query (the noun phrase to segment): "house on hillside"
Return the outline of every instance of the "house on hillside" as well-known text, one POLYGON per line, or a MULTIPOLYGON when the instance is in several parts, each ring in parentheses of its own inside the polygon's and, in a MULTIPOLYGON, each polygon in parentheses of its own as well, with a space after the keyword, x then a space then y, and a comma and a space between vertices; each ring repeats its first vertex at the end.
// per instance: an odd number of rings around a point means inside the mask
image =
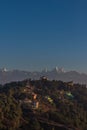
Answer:
POLYGON ((69 86, 73 86, 73 84, 74 86, 73 81, 69 81, 71 82, 67 82, 68 87, 69 86))
POLYGON ((34 101, 32 104, 32 108, 34 109, 38 109, 39 105, 39 102, 38 101, 34 101))
POLYGON ((24 92, 31 93, 33 90, 33 86, 32 86, 28 84, 27 83, 24 89, 24 92))
POLYGON ((39 78, 41 79, 39 80, 47 80, 49 79, 45 76, 43 76, 39 78))
POLYGON ((33 93, 32 95, 34 100, 37 98, 37 94, 33 93))
POLYGON ((74 97, 74 95, 70 92, 66 92, 65 97, 69 99, 73 99, 74 97))
POLYGON ((32 101, 30 99, 26 98, 25 98, 23 102, 26 103, 32 103, 32 101))

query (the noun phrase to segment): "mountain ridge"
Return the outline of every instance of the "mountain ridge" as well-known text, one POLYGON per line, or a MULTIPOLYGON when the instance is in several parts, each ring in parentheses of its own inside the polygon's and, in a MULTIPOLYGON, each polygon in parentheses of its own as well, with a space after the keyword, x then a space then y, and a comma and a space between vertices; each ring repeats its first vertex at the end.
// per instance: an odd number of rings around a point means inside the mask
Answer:
POLYGON ((32 79, 36 79, 38 80, 41 76, 45 76, 50 80, 61 80, 66 82, 71 81, 75 82, 73 83, 87 84, 87 74, 83 73, 80 73, 76 71, 66 71, 66 73, 63 69, 59 69, 56 67, 55 69, 48 71, 46 70, 45 72, 45 70, 40 72, 38 71, 33 71, 33 72, 21 70, 7 70, 6 68, 2 69, 0 69, 0 84, 3 84, 14 81, 20 81, 22 80, 31 78, 32 79))

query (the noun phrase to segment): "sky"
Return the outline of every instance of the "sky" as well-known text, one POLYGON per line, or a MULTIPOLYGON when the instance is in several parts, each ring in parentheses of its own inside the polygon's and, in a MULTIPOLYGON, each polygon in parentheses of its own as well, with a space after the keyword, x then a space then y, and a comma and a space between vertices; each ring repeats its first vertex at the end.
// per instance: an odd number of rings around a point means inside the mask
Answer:
POLYGON ((87 0, 7 0, 2 0, 4 1, 0 1, 0 68, 5 67, 9 69, 14 69, 29 70, 31 71, 36 70, 40 70, 47 67, 48 69, 52 69, 56 66, 63 67, 67 70, 76 70, 82 72, 86 72, 87 74, 87 0))

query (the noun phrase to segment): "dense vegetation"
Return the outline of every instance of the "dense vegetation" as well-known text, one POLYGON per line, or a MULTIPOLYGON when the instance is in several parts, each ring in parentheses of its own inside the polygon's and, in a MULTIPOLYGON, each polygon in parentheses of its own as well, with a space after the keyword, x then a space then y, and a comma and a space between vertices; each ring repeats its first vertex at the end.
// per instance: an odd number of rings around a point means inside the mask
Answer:
POLYGON ((87 89, 85 85, 75 84, 66 83, 61 81, 50 81, 46 79, 41 79, 39 80, 27 80, 20 82, 14 82, 7 84, 3 85, 0 85, 0 130, 59 130, 87 130, 87 89), (38 105, 36 104, 34 103, 38 103, 38 105))

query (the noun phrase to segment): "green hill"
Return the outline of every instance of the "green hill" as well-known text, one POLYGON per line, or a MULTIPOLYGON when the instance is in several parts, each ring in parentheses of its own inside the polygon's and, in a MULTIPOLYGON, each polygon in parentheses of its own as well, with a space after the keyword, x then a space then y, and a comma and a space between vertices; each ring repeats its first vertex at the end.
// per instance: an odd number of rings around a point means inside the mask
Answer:
POLYGON ((85 85, 75 84, 70 84, 73 82, 69 82, 55 81, 56 80, 51 81, 47 79, 41 79, 39 80, 27 80, 19 82, 12 82, 8 84, 3 85, 0 85, 0 130, 87 130, 87 89, 85 85))

